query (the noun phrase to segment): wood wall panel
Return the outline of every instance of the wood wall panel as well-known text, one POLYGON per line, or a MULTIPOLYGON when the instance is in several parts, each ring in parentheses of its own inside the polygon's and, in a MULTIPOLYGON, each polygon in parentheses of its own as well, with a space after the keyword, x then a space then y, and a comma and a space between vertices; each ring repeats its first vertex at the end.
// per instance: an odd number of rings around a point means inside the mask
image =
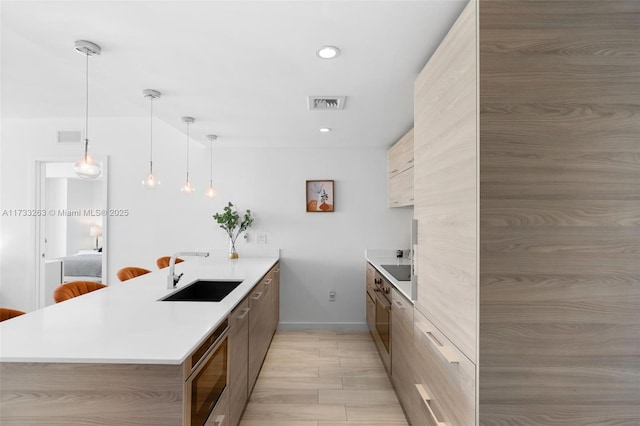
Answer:
POLYGON ((480 365, 479 381, 480 425, 640 425, 640 304, 640 65, 640 1, 525 1, 481 0, 480 7, 480 365))
POLYGON ((88 426, 107 425, 140 426, 145 425, 174 426, 182 424, 184 379, 181 366, 149 365, 93 364, 1 363, 0 369, 2 381, 0 392, 2 407, 0 411, 0 422, 3 426, 18 425, 77 425, 88 426))
POLYGON ((477 107, 476 92, 476 45, 475 4, 471 2, 459 19, 432 57, 415 82, 414 103, 414 155, 415 159, 414 180, 414 217, 419 220, 417 257, 418 287, 417 308, 470 359, 475 362, 477 339, 476 257, 477 236, 476 143, 477 139, 476 126, 477 107))

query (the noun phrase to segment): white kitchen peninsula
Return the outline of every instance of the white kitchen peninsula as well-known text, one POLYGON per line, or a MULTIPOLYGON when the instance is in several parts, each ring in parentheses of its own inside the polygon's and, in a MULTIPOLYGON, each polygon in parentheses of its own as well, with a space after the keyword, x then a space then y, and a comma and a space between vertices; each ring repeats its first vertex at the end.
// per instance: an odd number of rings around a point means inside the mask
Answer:
POLYGON ((167 289, 168 267, 121 283, 113 283, 106 288, 0 323, 0 357, 2 374, 0 424, 83 424, 88 425, 131 424, 178 425, 187 423, 183 401, 185 369, 191 356, 227 318, 231 312, 272 270, 279 262, 279 251, 275 250, 263 257, 245 257, 231 261, 221 258, 188 260, 176 266, 176 274, 184 273, 176 289, 167 289), (198 279, 243 281, 221 302, 170 302, 159 300, 198 279))

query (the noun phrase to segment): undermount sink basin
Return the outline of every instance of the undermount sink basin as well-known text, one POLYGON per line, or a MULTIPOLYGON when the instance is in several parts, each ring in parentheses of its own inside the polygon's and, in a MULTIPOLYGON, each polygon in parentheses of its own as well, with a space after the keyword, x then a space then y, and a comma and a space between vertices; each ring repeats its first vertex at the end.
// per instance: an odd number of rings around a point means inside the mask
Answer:
POLYGON ((197 280, 186 286, 180 290, 160 300, 163 301, 180 301, 203 302, 218 302, 222 300, 237 287, 243 282, 241 281, 227 281, 205 280, 197 280))
POLYGON ((381 267, 391 274, 396 280, 401 281, 411 281, 411 265, 381 265, 381 267))

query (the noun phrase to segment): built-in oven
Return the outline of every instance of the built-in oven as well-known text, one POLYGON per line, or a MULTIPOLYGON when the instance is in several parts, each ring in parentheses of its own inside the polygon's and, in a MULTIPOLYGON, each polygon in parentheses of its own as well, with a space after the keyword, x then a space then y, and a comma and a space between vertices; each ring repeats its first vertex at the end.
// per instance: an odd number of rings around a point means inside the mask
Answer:
POLYGON ((186 417, 190 426, 203 426, 225 390, 227 383, 227 368, 228 360, 227 341, 228 321, 226 320, 203 342, 187 361, 191 371, 185 383, 185 398, 186 417))
POLYGON ((374 280, 376 287, 374 290, 376 295, 375 304, 375 326, 377 333, 373 334, 377 336, 376 342, 383 361, 388 371, 390 368, 390 363, 391 349, 390 345, 391 333, 391 303, 390 299, 391 295, 391 285, 382 278, 378 276, 374 280))

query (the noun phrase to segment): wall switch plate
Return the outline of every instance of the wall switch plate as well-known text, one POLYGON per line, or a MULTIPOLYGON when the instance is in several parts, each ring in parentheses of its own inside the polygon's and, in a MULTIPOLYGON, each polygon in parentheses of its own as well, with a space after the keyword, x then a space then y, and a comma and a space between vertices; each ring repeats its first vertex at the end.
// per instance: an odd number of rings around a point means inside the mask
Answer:
POLYGON ((266 244, 266 242, 267 238, 265 233, 258 233, 256 237, 258 245, 259 244, 266 244))

